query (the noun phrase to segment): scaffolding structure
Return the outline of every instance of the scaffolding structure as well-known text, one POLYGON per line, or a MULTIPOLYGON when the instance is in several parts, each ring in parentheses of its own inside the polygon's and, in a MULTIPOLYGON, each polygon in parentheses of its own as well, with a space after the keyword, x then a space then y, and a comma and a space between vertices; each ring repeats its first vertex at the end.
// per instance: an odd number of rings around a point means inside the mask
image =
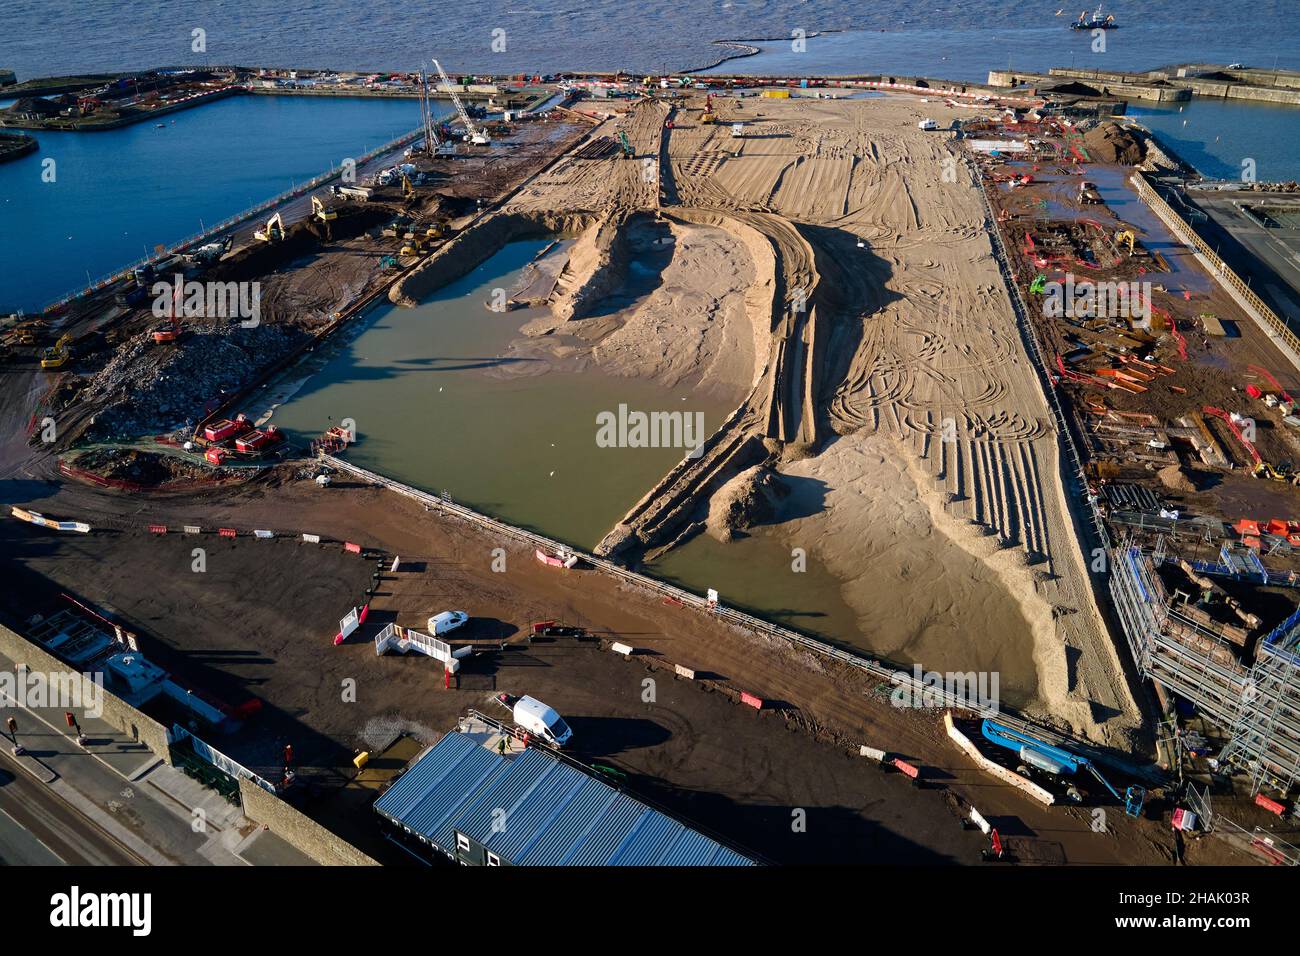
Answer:
POLYGON ((1225 638, 1226 628, 1189 602, 1189 596, 1178 590, 1171 594, 1156 570, 1166 561, 1166 541, 1160 536, 1150 556, 1127 540, 1114 550, 1110 591, 1138 673, 1193 704, 1205 715, 1229 731, 1229 742, 1219 757, 1248 771, 1253 794, 1266 785, 1284 794, 1300 779, 1300 608, 1259 644, 1253 666, 1244 665, 1225 638))
POLYGON ((1229 743, 1221 757, 1245 769, 1250 776, 1253 793, 1266 785, 1282 793, 1289 791, 1300 776, 1300 657, 1295 650, 1300 635, 1300 609, 1259 644, 1256 661, 1249 674, 1229 743))
POLYGON ((1155 569, 1165 561, 1165 541, 1159 538, 1153 555, 1146 555, 1137 547, 1126 543, 1114 551, 1114 572, 1111 579, 1111 592, 1131 653, 1141 675, 1153 680, 1197 706, 1221 724, 1229 727, 1237 714, 1247 678, 1247 669, 1239 662, 1223 635, 1223 628, 1189 604, 1182 591, 1170 594, 1155 569))

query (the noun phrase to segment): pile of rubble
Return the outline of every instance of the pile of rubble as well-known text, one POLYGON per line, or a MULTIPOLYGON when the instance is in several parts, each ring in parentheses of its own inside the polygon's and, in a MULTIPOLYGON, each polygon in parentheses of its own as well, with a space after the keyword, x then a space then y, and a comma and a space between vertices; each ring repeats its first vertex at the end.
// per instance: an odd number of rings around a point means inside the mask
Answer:
POLYGON ((251 328, 234 325, 187 329, 179 345, 157 345, 145 333, 120 350, 91 380, 78 398, 99 406, 86 435, 93 440, 126 439, 166 432, 198 422, 207 403, 245 385, 263 371, 301 346, 309 337, 307 332, 284 325, 261 325, 251 328))

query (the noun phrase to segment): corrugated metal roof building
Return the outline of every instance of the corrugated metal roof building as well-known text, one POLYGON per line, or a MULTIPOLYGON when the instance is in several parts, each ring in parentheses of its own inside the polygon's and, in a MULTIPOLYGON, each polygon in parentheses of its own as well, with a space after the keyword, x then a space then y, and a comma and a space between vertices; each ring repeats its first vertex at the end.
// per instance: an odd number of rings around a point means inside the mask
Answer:
POLYGON ((491 752, 467 734, 449 733, 415 762, 376 802, 375 809, 408 844, 428 846, 468 865, 590 866, 751 866, 755 862, 543 750, 531 748, 513 759, 491 752))

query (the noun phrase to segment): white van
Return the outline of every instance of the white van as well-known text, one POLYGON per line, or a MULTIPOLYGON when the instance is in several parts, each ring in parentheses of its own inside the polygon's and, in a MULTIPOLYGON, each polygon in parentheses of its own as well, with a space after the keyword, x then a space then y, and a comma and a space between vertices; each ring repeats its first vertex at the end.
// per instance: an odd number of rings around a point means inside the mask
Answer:
POLYGON ((524 695, 516 701, 513 708, 513 718, 516 724, 531 734, 539 736, 558 747, 564 747, 572 738, 573 734, 571 729, 559 714, 554 709, 534 698, 524 695))
POLYGON ((452 631, 464 625, 468 620, 468 614, 463 611, 444 611, 432 616, 428 619, 427 626, 429 633, 435 637, 439 637, 452 631))

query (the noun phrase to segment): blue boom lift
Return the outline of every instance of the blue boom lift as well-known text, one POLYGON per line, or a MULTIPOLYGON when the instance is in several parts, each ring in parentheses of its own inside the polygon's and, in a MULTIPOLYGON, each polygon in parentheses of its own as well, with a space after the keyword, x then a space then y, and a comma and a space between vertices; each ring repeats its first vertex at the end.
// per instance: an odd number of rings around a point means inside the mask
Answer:
POLYGON ((981 731, 984 737, 992 743, 1015 752, 1026 765, 1056 776, 1075 775, 1080 769, 1085 770, 1098 780, 1116 799, 1124 804, 1126 815, 1140 816, 1146 797, 1146 790, 1139 786, 1129 786, 1122 797, 1090 760, 1050 744, 1000 723, 987 718, 982 721, 981 731))

